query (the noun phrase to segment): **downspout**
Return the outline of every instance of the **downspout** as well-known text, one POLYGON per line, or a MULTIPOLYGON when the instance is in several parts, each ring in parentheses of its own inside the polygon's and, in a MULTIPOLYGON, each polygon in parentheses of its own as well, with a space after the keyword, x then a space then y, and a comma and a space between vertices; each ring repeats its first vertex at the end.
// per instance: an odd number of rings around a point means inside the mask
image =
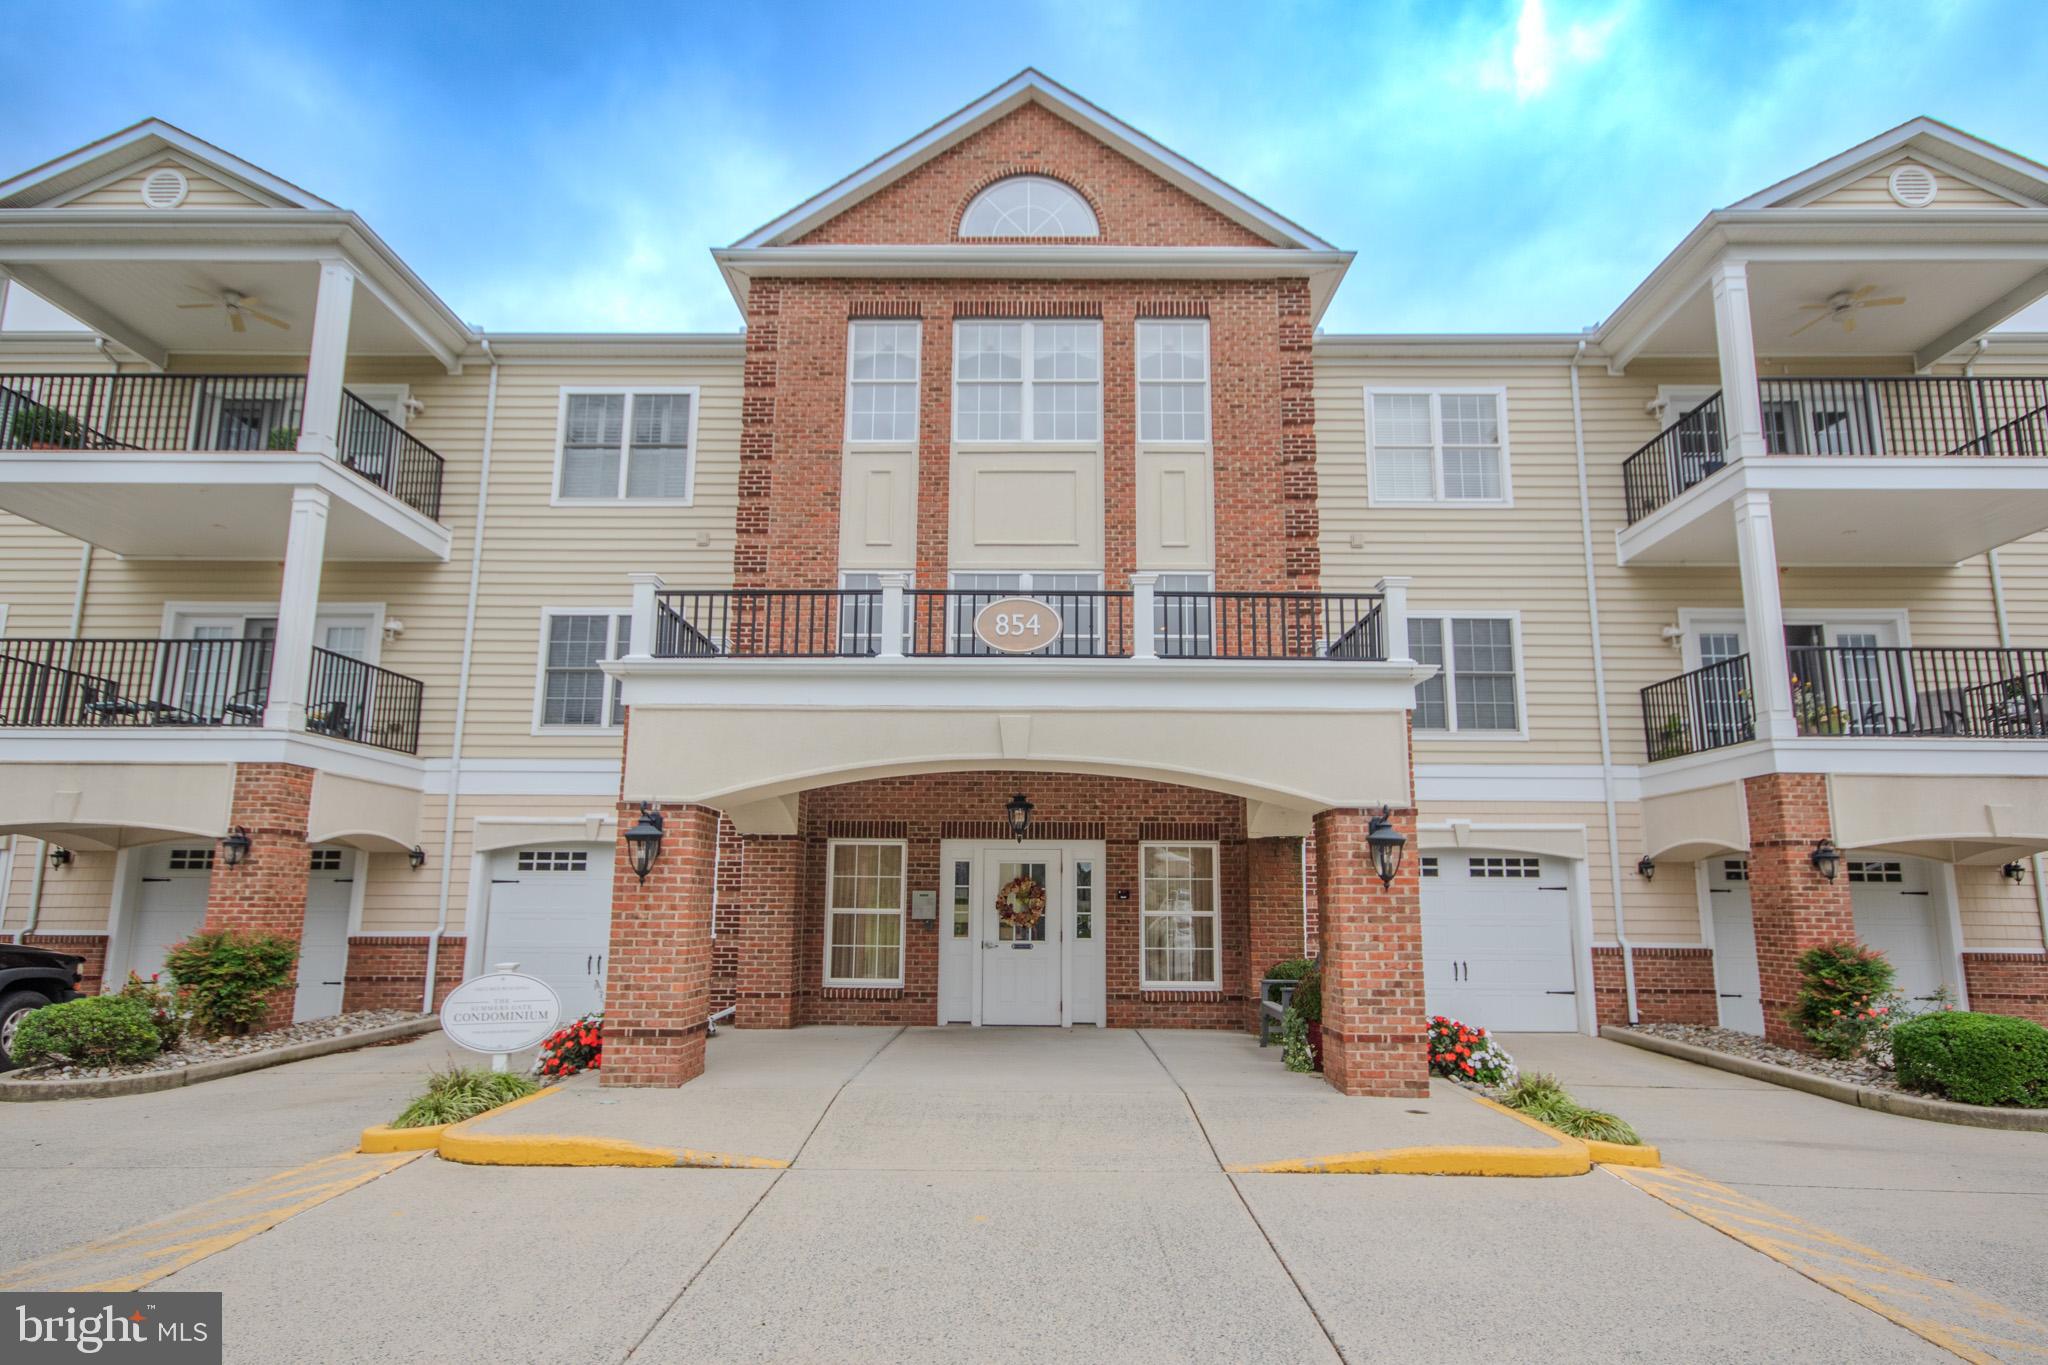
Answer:
POLYGON ((1582 541, 1600 747, 1605 820, 1615 934, 1622 956, 1627 1014, 1630 1024, 1638 1023, 1639 1015, 1632 946, 1626 930, 1615 774, 1602 641, 1579 372, 1587 343, 1581 338, 1571 360, 1569 370, 1582 541))
POLYGON ((439 951, 449 920, 457 807, 459 795, 467 700, 471 676, 493 445, 500 364, 487 337, 480 342, 486 359, 490 364, 469 577, 443 824, 443 852, 441 860, 436 924, 429 937, 425 967, 422 1013, 433 1013, 439 951))
MULTIPOLYGON (((1987 552, 1988 573, 2000 647, 2010 650, 2012 642, 1999 554, 1996 547, 1987 552)), ((2044 948, 2048 948, 2048 886, 2043 882, 2044 856, 2038 852, 2030 858, 2037 908, 2044 948)), ((1989 336, 1978 337, 1976 350, 1962 368, 1965 378, 1974 378, 1976 365, 1989 346, 1989 336)))

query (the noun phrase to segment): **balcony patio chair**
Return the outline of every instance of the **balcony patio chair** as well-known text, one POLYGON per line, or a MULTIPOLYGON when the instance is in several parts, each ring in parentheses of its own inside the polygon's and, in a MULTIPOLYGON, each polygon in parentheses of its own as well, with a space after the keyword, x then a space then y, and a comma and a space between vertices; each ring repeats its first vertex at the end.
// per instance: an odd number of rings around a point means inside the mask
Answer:
POLYGON ((350 721, 348 703, 338 700, 308 708, 307 727, 311 732, 339 738, 350 738, 350 721))
POLYGON ((87 683, 81 690, 84 698, 80 710, 91 722, 104 724, 136 719, 146 714, 146 703, 121 697, 116 689, 87 683))

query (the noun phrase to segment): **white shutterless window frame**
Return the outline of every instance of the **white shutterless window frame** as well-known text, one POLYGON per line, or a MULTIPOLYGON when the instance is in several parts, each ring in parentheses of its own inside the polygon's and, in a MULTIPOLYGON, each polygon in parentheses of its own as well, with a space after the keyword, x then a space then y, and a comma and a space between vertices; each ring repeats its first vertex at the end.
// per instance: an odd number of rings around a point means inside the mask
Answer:
MULTIPOLYGON (((159 639, 192 639, 195 627, 213 626, 233 621, 239 625, 248 621, 276 621, 279 603, 246 601, 224 602, 181 600, 164 603, 159 639)), ((364 631, 362 660, 380 667, 386 611, 385 603, 335 602, 322 601, 316 607, 316 627, 360 628, 364 631)), ((319 647, 326 647, 326 630, 320 630, 314 642, 319 647)))
MULTIPOLYGON (((1509 405, 1506 386, 1392 385, 1368 385, 1364 391, 1364 424, 1369 506, 1396 508, 1512 508, 1513 500, 1509 405), (1464 443, 1445 441, 1444 398, 1487 397, 1493 399, 1497 443, 1476 443, 1475 449, 1497 444, 1500 496, 1496 498, 1446 497, 1445 448, 1466 448, 1464 443), (1425 397, 1428 401, 1428 443, 1432 489, 1428 497, 1389 496, 1383 493, 1378 461, 1381 445, 1376 428, 1380 398, 1425 397)), ((1409 449, 1409 443, 1387 443, 1409 449)))
POLYGON ((623 733, 619 681, 608 678, 604 699, 604 724, 550 723, 546 720, 546 698, 553 624, 560 617, 602 617, 606 619, 606 645, 603 656, 607 660, 620 657, 625 651, 631 620, 630 607, 615 606, 545 606, 539 613, 539 644, 535 663, 534 692, 531 733, 535 735, 615 736, 623 733))
POLYGON ((700 386, 590 385, 559 388, 554 461, 551 477, 549 502, 552 507, 673 507, 694 505, 694 487, 700 461, 699 432, 702 405, 700 386), (686 438, 684 494, 680 497, 631 497, 626 494, 630 473, 635 398, 645 396, 687 396, 690 402, 686 438), (626 401, 622 421, 617 493, 609 496, 563 496, 562 485, 567 446, 569 409, 573 397, 623 395, 626 401))
POLYGON ((922 320, 913 318, 850 319, 847 344, 847 381, 845 399, 845 441, 850 445, 871 449, 915 448, 920 436, 922 376, 922 320), (864 392, 878 398, 887 390, 894 401, 889 410, 893 424, 905 414, 896 404, 907 390, 909 429, 908 435, 874 436, 872 421, 882 410, 872 407, 863 415, 858 400, 864 392), (863 333, 879 334, 882 329, 892 330, 891 340, 900 340, 906 330, 912 342, 908 349, 863 349, 863 333), (889 375, 880 374, 882 356, 892 357, 889 375), (898 363, 907 354, 910 373, 902 374, 898 363), (863 356, 872 356, 876 363, 863 367, 863 356), (863 435, 861 416, 871 419, 863 435))
POLYGON ((1414 733, 1417 741, 1515 742, 1528 740, 1530 728, 1525 653, 1521 617, 1518 609, 1502 610, 1465 609, 1461 610, 1410 610, 1411 639, 1415 623, 1426 620, 1438 623, 1440 644, 1444 658, 1438 677, 1443 683, 1444 728, 1415 726, 1414 733), (1509 626, 1509 642, 1513 655, 1513 684, 1517 726, 1513 729, 1466 729, 1458 727, 1458 672, 1455 655, 1453 621, 1506 622, 1509 626))
POLYGON ((1135 322, 1133 357, 1137 400, 1138 444, 1149 447, 1206 448, 1213 439, 1213 406, 1210 326, 1207 318, 1140 318, 1135 322), (1199 352, 1166 342, 1183 342, 1191 337, 1199 338, 1199 352), (1199 434, 1187 435, 1188 427, 1198 422, 1199 434), (1199 404, 1193 406, 1185 400, 1198 396, 1199 404))
MULTIPOLYGON (((908 841, 888 839, 830 839, 825 862, 825 925, 821 982, 826 988, 899 989, 905 984, 907 949, 907 906, 909 895, 908 841), (839 977, 832 972, 837 923, 840 918, 885 917, 893 914, 896 920, 895 971, 893 977, 839 977), (839 905, 840 850, 853 850, 856 864, 846 875, 855 879, 855 898, 858 902, 858 881, 863 878, 874 880, 878 888, 887 880, 894 880, 895 906, 839 905), (879 856, 873 872, 860 871, 858 855, 860 849, 891 850, 896 855, 893 875, 884 870, 879 856)), ((858 950, 862 945, 853 938, 845 945, 858 950)))
MULTIPOLYGON (((1103 439, 1103 331, 1101 319, 1091 318, 962 318, 954 321, 948 431, 955 448, 1012 449, 1023 447, 1099 448, 1103 439), (962 389, 969 387, 992 389, 1016 388, 1019 426, 1016 435, 961 435, 962 389), (1014 377, 998 372, 963 374, 961 337, 966 330, 985 328, 1018 328, 1019 373, 1014 377), (1040 374, 1038 348, 1042 331, 1073 328, 1091 332, 1093 339, 1093 376, 1059 374, 1061 352, 1052 353, 1054 373, 1040 374), (1042 425, 1056 424, 1061 417, 1078 417, 1078 410, 1037 414, 1037 389, 1051 391, 1092 389, 1092 435, 1061 435, 1037 429, 1042 425)), ((1001 409, 985 409, 977 404, 974 416, 1001 416, 1001 409)), ((994 355, 1000 358, 1000 353, 977 351, 974 356, 994 355)))

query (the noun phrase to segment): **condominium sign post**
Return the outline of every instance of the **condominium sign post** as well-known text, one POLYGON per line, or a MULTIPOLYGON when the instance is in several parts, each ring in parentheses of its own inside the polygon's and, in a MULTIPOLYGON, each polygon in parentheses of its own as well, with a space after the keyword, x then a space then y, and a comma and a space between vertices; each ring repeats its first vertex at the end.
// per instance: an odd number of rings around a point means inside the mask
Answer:
POLYGON ((562 1012, 559 996, 547 982, 515 971, 517 963, 499 963, 492 972, 466 981, 448 994, 440 1011, 441 1028, 450 1040, 467 1050, 491 1055, 493 1071, 509 1070, 509 1055, 540 1044, 555 1028, 562 1012))

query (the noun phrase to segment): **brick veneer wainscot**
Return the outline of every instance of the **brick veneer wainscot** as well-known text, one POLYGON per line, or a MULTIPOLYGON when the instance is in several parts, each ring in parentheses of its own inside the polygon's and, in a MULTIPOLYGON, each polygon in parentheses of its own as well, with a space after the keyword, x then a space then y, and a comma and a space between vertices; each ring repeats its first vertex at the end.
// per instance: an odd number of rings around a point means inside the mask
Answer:
MULTIPOLYGON (((218 857, 210 876, 203 926, 205 930, 271 934, 297 942, 303 931, 309 875, 309 850, 306 834, 315 771, 299 765, 268 763, 235 764, 230 826, 245 828, 252 845, 240 865, 230 868, 218 857)), ((271 995, 262 1028, 281 1028, 291 1024, 296 990, 296 961, 287 984, 271 995)))
POLYGON ((1971 1010, 2017 1016, 2048 1025, 2048 952, 1964 952, 1963 963, 1971 1010))
POLYGON ((1249 925, 1245 988, 1247 1028, 1255 1032, 1259 1025, 1259 989, 1266 972, 1278 961, 1303 955, 1305 921, 1302 860, 1304 839, 1278 837, 1251 839, 1247 845, 1249 925))
MULTIPOLYGON (((420 1010, 429 942, 428 936, 356 935, 349 938, 343 1012, 380 1009, 420 1010)), ((443 936, 436 959, 434 1005, 437 1010, 448 993, 463 980, 467 940, 461 936, 443 936)))
POLYGON ((56 933, 30 933, 14 936, 20 942, 84 958, 78 990, 87 995, 99 993, 104 982, 107 936, 102 934, 56 933))
POLYGON ((1743 780, 1750 836, 1749 883, 1766 1039, 1779 1045, 1803 1049, 1811 1046, 1790 1020, 1801 982, 1797 959, 1811 947, 1857 939, 1850 890, 1845 878, 1826 879, 1811 865, 1811 854, 1817 840, 1832 837, 1826 776, 1807 773, 1773 773, 1743 780))
MULTIPOLYGON (((1639 947, 1634 950, 1639 1022, 1718 1026, 1719 1019, 1712 951, 1704 947, 1639 947)), ((1592 951, 1597 1018, 1601 1025, 1625 1025, 1628 1021, 1626 986, 1621 948, 1615 945, 1595 946, 1592 951)))

